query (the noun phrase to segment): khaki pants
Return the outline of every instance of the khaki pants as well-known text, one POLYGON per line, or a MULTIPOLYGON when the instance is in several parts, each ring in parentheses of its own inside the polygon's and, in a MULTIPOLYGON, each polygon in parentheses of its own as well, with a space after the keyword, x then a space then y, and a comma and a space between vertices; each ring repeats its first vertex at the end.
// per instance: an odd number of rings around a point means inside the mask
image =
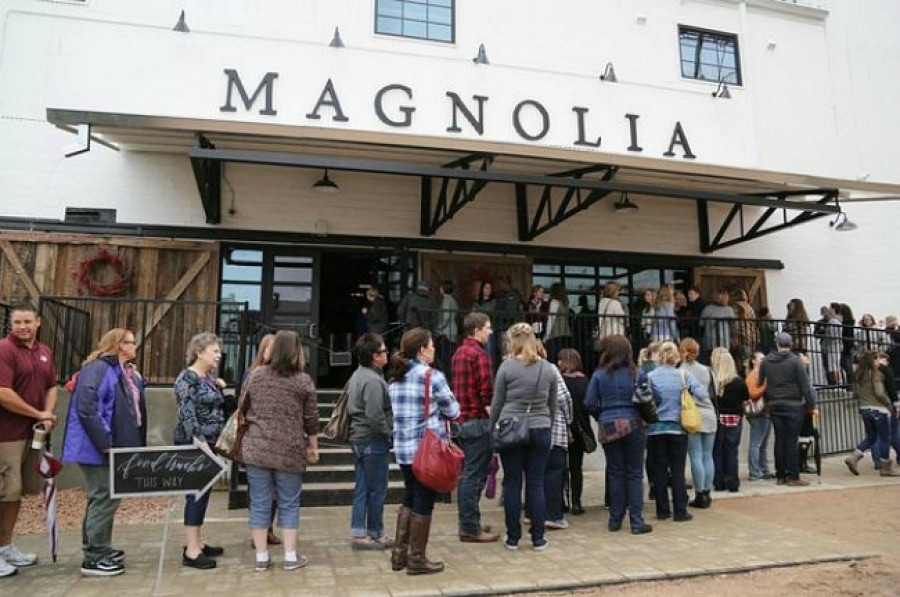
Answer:
POLYGON ((35 470, 35 466, 39 463, 42 451, 30 449, 30 442, 23 440, 9 442, 0 442, 0 502, 20 502, 23 495, 32 495, 40 493, 42 486, 41 478, 35 470))

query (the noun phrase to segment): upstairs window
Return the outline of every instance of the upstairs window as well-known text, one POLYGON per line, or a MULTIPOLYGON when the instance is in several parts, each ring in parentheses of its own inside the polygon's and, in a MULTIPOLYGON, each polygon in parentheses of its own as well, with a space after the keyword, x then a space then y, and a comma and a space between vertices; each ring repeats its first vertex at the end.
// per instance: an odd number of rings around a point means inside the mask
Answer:
POLYGON ((455 0, 376 0, 375 33, 450 43, 455 42, 454 4, 455 0))
POLYGON ((681 74, 685 78, 717 82, 721 80, 729 84, 742 85, 737 35, 680 26, 679 31, 681 74))

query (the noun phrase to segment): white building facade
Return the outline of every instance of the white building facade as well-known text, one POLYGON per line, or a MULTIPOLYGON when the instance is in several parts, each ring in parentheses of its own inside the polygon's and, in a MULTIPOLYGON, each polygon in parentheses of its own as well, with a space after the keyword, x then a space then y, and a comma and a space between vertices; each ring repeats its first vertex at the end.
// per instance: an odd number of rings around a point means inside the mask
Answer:
MULTIPOLYGON (((566 266, 587 272, 588 281, 566 281, 572 296, 628 271, 631 290, 658 283, 692 284, 690 271, 712 267, 764 271, 765 291, 761 299, 780 318, 790 297, 802 297, 814 317, 820 304, 838 300, 880 318, 899 311, 900 284, 890 256, 900 249, 894 227, 900 183, 895 147, 900 120, 900 40, 892 30, 900 18, 900 4, 892 0, 792 2, 777 0, 573 0, 569 2, 432 0, 199 1, 3 0, 0 5, 0 230, 115 234, 211 240, 236 249, 246 246, 347 250, 416 249, 415 275, 430 277, 446 254, 488 264, 524 255, 533 281, 548 283, 566 266), (115 221, 100 227, 66 220, 66 210, 115 210, 115 221), (323 195, 312 188, 325 169, 340 191, 323 195), (846 216, 859 226, 855 231, 837 232, 828 224, 846 216), (626 213, 613 207, 624 194, 640 209, 626 213), (464 201, 452 201, 461 180, 464 201)), ((239 287, 230 287, 225 263, 219 297, 246 298, 239 287)), ((337 257, 321 267, 340 267, 337 257)))

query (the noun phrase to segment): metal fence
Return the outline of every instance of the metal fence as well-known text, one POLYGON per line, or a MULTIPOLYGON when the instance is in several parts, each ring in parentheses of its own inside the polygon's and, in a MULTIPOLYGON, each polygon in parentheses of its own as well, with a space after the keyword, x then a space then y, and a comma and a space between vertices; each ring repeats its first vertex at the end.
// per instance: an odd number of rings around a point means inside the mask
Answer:
POLYGON ((10 331, 10 315, 11 305, 4 303, 0 303, 0 336, 5 337, 10 331))
MULTIPOLYGON (((571 314, 563 321, 554 322, 551 314, 518 312, 491 318, 496 337, 489 345, 497 365, 503 358, 503 333, 512 323, 527 322, 543 332, 541 336, 551 361, 562 348, 578 349, 587 371, 594 369, 597 360, 596 339, 602 330, 621 332, 631 340, 636 358, 641 349, 654 342, 692 337, 701 345, 700 360, 707 364, 712 348, 723 347, 729 349, 742 371, 754 351, 770 352, 775 349, 775 336, 782 331, 790 332, 793 340, 792 351, 805 355, 808 360, 810 377, 817 392, 820 417, 820 431, 823 454, 851 451, 864 433, 856 402, 852 395, 852 376, 855 358, 864 351, 895 351, 892 334, 882 329, 831 325, 820 322, 800 322, 769 319, 740 320, 728 317, 699 319, 646 316, 639 314, 627 314, 623 316, 601 316, 594 312, 571 314)), ((422 318, 439 335, 441 323, 453 318, 458 322, 459 337, 463 335, 462 322, 469 311, 450 312, 434 308, 422 318)), ((456 343, 437 337, 439 367, 447 367, 456 343)))
POLYGON ((39 338, 53 350, 60 383, 66 381, 77 370, 104 333, 113 328, 125 328, 133 331, 138 344, 135 365, 150 384, 171 384, 185 365, 185 351, 191 336, 201 332, 215 332, 222 341, 222 357, 219 374, 231 385, 239 380, 248 363, 248 339, 251 335, 246 319, 247 303, 118 298, 62 297, 43 297, 38 305, 42 321, 39 338))

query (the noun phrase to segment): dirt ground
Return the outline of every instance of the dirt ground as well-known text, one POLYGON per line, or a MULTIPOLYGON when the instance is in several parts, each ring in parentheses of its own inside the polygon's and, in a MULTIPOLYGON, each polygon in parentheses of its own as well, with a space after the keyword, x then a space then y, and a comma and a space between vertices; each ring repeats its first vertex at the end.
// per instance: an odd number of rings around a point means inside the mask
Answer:
MULTIPOLYGON (((824 535, 839 537, 872 553, 881 553, 881 557, 858 561, 798 566, 753 571, 749 573, 700 577, 668 581, 640 582, 569 592, 539 593, 545 597, 562 595, 630 597, 656 595, 671 597, 708 597, 726 592, 737 597, 777 595, 781 597, 834 595, 859 596, 900 596, 900 484, 865 488, 820 492, 803 492, 765 497, 765 507, 754 511, 761 518, 782 523, 786 527, 815 528, 824 535)), ((165 517, 166 498, 124 499, 117 515, 117 524, 137 524, 160 521, 165 517)), ((82 489, 60 491, 60 529, 80 527, 84 505, 82 489)), ((46 531, 42 500, 36 497, 25 500, 17 529, 18 533, 37 533, 46 531)), ((747 516, 745 501, 757 497, 715 501, 714 508, 739 510, 747 516)))
MULTIPOLYGON (((768 569, 739 574, 710 576, 668 581, 632 583, 571 592, 541 593, 544 597, 560 595, 632 597, 658 595, 669 597, 708 597, 726 592, 736 597, 777 595, 781 597, 834 595, 849 596, 900 596, 900 488, 896 485, 848 490, 769 496, 765 498, 765 508, 760 508, 758 515, 772 521, 782 522, 786 527, 816 528, 825 535, 842 538, 851 543, 865 547, 873 553, 881 553, 882 557, 858 561, 768 569)), ((714 502, 713 508, 740 509, 744 498, 714 502)))

